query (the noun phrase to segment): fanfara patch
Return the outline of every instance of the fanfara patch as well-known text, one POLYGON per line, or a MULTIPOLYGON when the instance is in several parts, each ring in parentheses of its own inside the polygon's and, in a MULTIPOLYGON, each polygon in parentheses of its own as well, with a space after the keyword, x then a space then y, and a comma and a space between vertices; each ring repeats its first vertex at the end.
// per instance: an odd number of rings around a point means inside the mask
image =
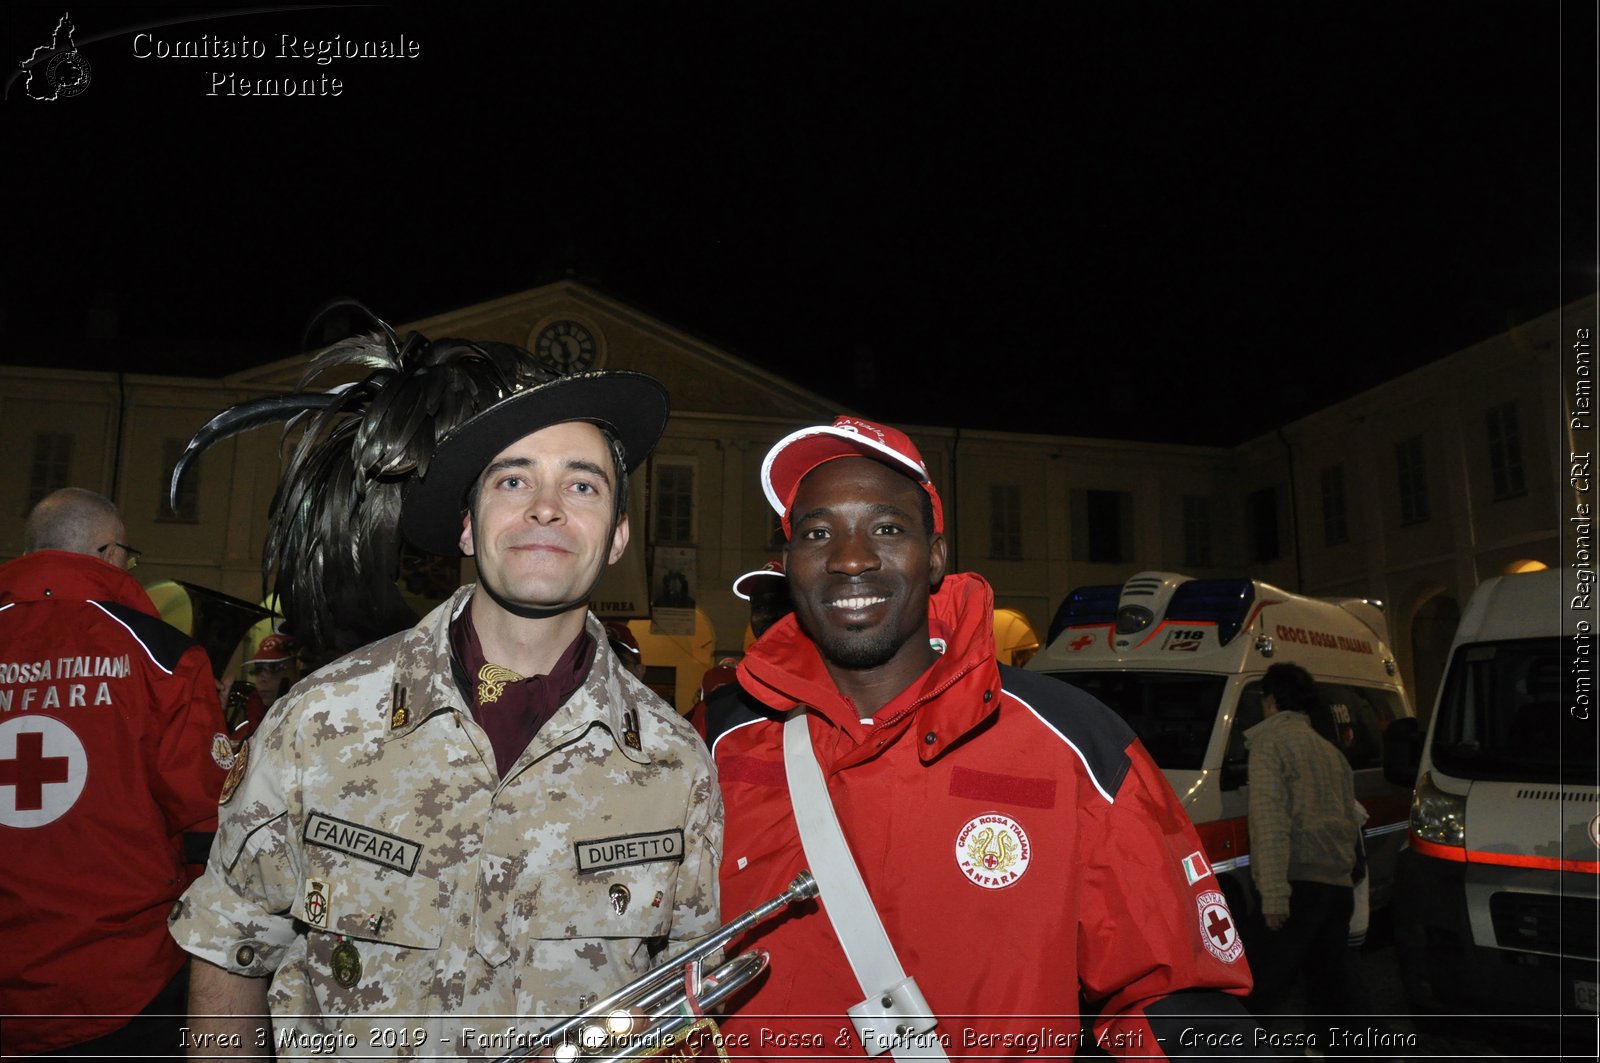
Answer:
POLYGON ((1026 871, 1031 860, 1031 846, 1026 830, 1015 820, 997 812, 989 812, 968 821, 958 832, 955 845, 956 861, 963 874, 972 882, 986 889, 1000 889, 1014 884, 1026 871))
POLYGON ((236 758, 234 747, 225 734, 215 733, 212 740, 211 754, 215 763, 223 770, 231 770, 235 762, 236 758))
POLYGON ((244 775, 248 760, 250 744, 248 739, 238 747, 234 754, 232 763, 219 794, 219 804, 225 804, 230 801, 244 775))
POLYGON ((1236 961, 1243 952, 1243 943, 1224 896, 1220 891, 1206 891, 1197 896, 1201 936, 1206 949, 1220 960, 1230 964, 1236 961))
POLYGON ((319 845, 364 860, 394 869, 408 876, 414 873, 420 853, 420 843, 365 826, 340 819, 315 811, 308 818, 303 837, 306 843, 319 845))

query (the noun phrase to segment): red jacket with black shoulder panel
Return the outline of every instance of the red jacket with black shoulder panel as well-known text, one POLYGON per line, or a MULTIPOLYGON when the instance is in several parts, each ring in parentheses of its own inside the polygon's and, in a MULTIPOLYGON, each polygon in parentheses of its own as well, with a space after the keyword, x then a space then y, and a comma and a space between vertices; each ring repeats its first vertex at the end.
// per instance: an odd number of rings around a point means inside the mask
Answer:
MULTIPOLYGON (((843 831, 902 965, 924 992, 948 1055, 1069 1054, 1087 1038, 1114 1055, 1161 1058, 1212 1053, 1247 1054, 1255 1027, 1238 1002, 1252 984, 1240 939, 1197 835, 1163 776, 1123 721, 1093 698, 1053 678, 996 664, 992 629, 992 592, 980 576, 948 575, 930 602, 930 635, 945 649, 933 668, 865 724, 832 684, 817 650, 790 615, 768 632, 739 666, 742 697, 715 705, 708 729, 728 816, 721 884, 724 922, 780 893, 806 864, 787 788, 782 748, 783 715, 801 705, 843 831)), ((845 1012, 864 997, 825 913, 807 903, 756 929, 732 949, 768 948, 773 969, 744 992, 723 1024, 730 1056, 863 1055, 845 1012)))
POLYGON ((186 960, 166 929, 168 912, 201 866, 216 826, 218 795, 233 757, 210 662, 200 645, 163 621, 142 586, 128 573, 93 556, 41 550, 0 566, 0 848, 8 855, 0 887, 0 1007, 6 1052, 31 1054, 72 1045, 115 1030, 150 1003, 186 960))

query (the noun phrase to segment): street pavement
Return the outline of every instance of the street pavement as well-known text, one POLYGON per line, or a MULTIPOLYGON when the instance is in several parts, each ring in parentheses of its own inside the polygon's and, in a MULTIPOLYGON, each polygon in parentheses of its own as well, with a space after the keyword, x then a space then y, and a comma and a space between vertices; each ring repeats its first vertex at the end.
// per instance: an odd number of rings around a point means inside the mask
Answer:
MULTIPOLYGON (((1420 1016, 1408 1013, 1395 949, 1387 921, 1388 912, 1378 913, 1360 961, 1360 969, 1376 1014, 1370 1023, 1355 1024, 1373 1043, 1352 1057, 1327 1051, 1328 1058, 1428 1060, 1595 1060, 1595 1017, 1574 1017, 1515 1022, 1488 1014, 1420 1016)), ((1297 1039, 1305 1035, 1304 998, 1298 986, 1279 1012, 1261 1021, 1284 1059, 1305 1059, 1305 1049, 1297 1039)), ((1326 1026, 1313 1021, 1310 1028, 1325 1043, 1326 1026)))

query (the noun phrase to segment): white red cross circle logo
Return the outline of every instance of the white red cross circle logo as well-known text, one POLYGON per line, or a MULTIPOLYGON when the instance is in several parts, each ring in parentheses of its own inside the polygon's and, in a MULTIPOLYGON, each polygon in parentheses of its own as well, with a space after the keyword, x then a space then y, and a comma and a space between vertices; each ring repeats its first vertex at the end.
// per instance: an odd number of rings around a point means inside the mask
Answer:
POLYGON ((87 778, 88 762, 86 751, 75 733, 64 723, 47 716, 27 716, 0 722, 0 824, 18 828, 32 828, 49 824, 66 813, 81 795, 87 778))
POLYGON ((1242 953, 1243 945, 1224 895, 1218 891, 1207 891, 1198 895, 1196 899, 1199 912, 1201 939, 1207 950, 1223 962, 1234 963, 1242 953))
POLYGON ((998 812, 990 812, 970 820, 959 830, 955 843, 955 855, 957 866, 970 881, 986 889, 1002 889, 1015 883, 1026 872, 1032 857, 1031 843, 1027 833, 1019 822, 998 812))

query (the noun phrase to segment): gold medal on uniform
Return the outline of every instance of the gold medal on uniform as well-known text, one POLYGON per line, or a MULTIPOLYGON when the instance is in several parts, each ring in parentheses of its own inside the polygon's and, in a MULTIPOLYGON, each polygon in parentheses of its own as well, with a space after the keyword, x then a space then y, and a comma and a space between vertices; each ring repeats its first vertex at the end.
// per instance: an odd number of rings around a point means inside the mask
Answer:
POLYGON ((360 956, 353 943, 346 939, 333 948, 331 959, 332 973, 335 981, 344 988, 352 988, 361 980, 362 970, 360 956))
POLYGON ((232 765, 225 778, 219 794, 219 804, 227 804, 233 797, 244 775, 249 759, 250 744, 248 740, 241 744, 235 753, 232 765))

